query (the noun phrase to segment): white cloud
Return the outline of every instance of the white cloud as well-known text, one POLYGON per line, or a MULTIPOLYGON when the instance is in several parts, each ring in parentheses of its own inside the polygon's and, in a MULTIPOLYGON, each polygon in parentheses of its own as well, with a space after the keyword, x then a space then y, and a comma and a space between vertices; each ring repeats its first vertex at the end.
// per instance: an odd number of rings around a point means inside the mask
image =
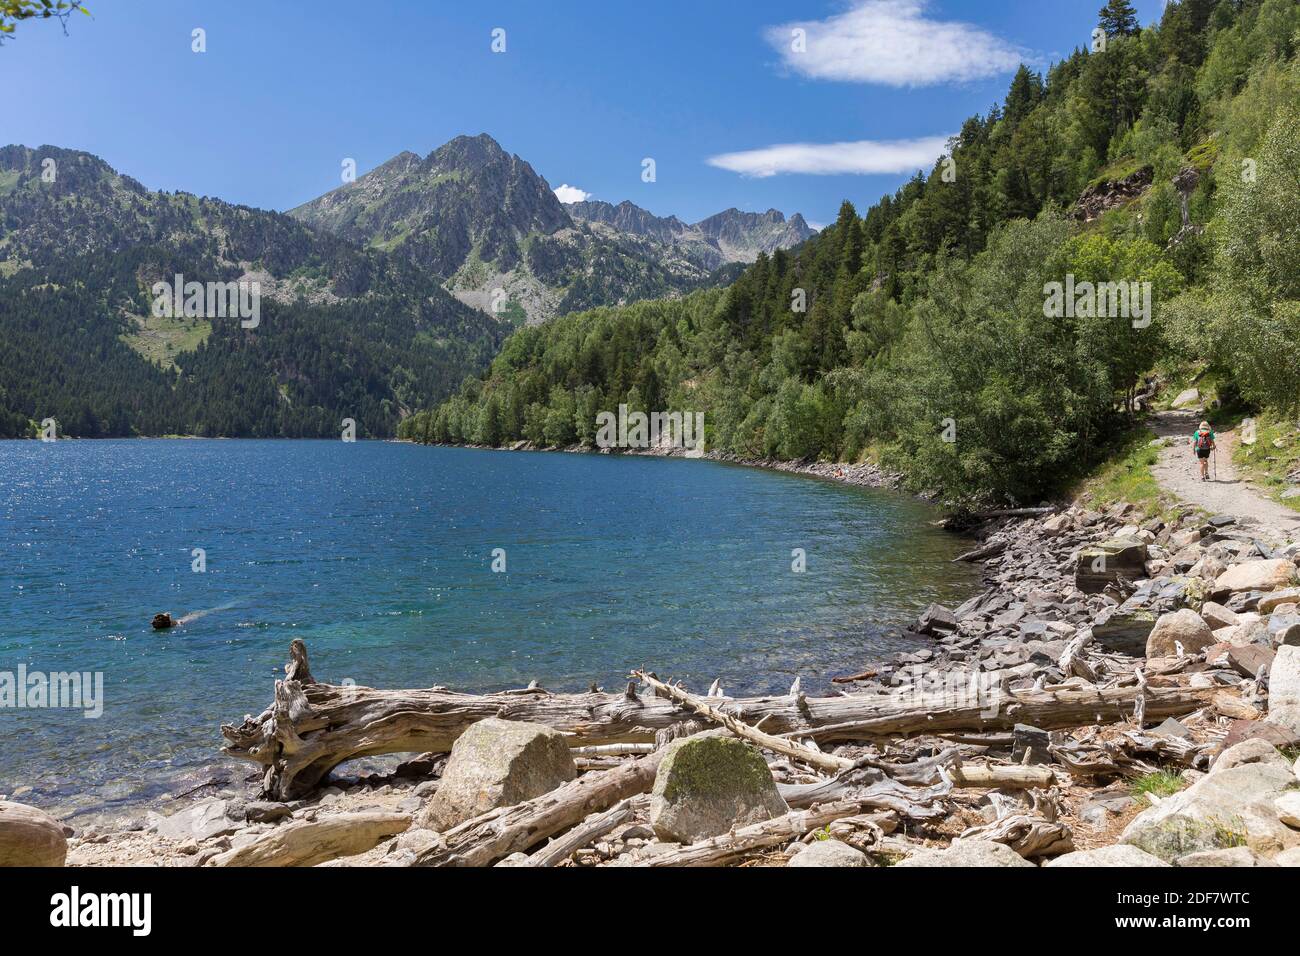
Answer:
POLYGON ((591 197, 591 193, 585 191, 577 187, 566 184, 562 184, 553 191, 561 203, 568 204, 585 201, 591 197))
POLYGON ((707 164, 751 177, 765 178, 784 173, 799 173, 817 175, 905 173, 928 168, 947 150, 948 135, 905 140, 877 141, 869 140, 821 144, 811 143, 778 144, 758 149, 722 154, 708 158, 707 164))
POLYGON ((766 29, 765 39, 781 54, 784 66, 808 78, 910 87, 980 79, 1012 72, 1030 56, 997 36, 973 24, 927 18, 925 12, 929 0, 857 0, 846 12, 818 21, 793 22, 766 29), (795 30, 804 30, 803 51, 796 50, 795 30))

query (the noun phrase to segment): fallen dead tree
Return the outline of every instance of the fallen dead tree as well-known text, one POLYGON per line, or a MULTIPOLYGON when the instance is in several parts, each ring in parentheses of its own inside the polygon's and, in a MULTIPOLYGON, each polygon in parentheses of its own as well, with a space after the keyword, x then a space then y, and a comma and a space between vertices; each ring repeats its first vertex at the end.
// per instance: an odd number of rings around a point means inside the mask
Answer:
MULTIPOLYGON (((273 703, 261 715, 221 728, 227 755, 264 765, 263 794, 272 799, 291 800, 311 791, 330 770, 346 760, 379 754, 445 752, 468 726, 486 717, 541 723, 569 734, 575 747, 654 742, 657 734, 695 716, 695 711, 676 700, 638 691, 633 683, 622 693, 553 694, 541 689, 480 695, 457 693, 441 688, 394 690, 324 684, 311 679, 304 645, 295 640, 290 668, 299 676, 276 682, 273 703)), ((1161 687, 1150 685, 1142 692, 1135 686, 1067 686, 1019 691, 991 689, 977 694, 968 688, 813 698, 799 694, 748 698, 708 698, 709 707, 770 735, 833 743, 923 733, 1008 730, 1023 722, 1048 730, 1131 719, 1139 693, 1144 693, 1147 720, 1183 715, 1208 704, 1213 690, 1179 685, 1161 687)))
POLYGON ((268 832, 251 843, 227 851, 215 857, 208 865, 220 867, 272 867, 313 866, 323 862, 364 852, 381 842, 406 830, 413 823, 409 814, 372 811, 343 814, 317 821, 296 821, 268 832))
POLYGON ((416 851, 413 863, 422 866, 488 866, 513 853, 526 851, 584 821, 588 817, 651 789, 664 752, 660 750, 612 769, 585 774, 539 797, 508 807, 498 808, 464 822, 446 832, 440 841, 416 851))

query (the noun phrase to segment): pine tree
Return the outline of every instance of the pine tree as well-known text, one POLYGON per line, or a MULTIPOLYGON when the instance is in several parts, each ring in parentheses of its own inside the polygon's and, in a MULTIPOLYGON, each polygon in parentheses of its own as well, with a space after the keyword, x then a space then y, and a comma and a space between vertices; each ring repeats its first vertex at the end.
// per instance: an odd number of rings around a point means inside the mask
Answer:
POLYGON ((1130 0, 1109 0, 1106 6, 1099 11, 1100 25, 1105 31, 1108 36, 1124 35, 1129 36, 1136 35, 1140 29, 1136 11, 1130 0))

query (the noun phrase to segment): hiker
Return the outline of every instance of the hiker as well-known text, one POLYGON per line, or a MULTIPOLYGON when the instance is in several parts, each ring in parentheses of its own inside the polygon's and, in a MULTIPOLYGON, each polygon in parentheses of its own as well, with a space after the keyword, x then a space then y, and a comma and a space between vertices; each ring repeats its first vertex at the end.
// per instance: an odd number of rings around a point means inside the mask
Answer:
POLYGON ((1192 448, 1199 461, 1201 481, 1209 481, 1209 462, 1210 456, 1216 447, 1216 436, 1208 421, 1202 421, 1192 438, 1192 448))

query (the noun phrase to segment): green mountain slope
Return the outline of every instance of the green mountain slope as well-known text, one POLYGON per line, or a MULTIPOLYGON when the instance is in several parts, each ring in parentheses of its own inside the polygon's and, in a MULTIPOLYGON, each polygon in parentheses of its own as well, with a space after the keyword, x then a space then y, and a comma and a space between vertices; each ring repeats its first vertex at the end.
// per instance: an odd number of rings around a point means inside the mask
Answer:
POLYGON ((90 154, 53 147, 0 147, 0 340, 0 436, 26 435, 30 422, 55 417, 63 434, 76 436, 187 433, 237 436, 338 436, 343 418, 353 418, 362 436, 391 435, 408 410, 439 399, 486 365, 505 331, 501 323, 460 303, 409 263, 305 227, 288 216, 180 193, 151 192, 90 154), (151 288, 179 274, 188 282, 257 282, 262 312, 256 328, 245 328, 238 318, 158 317, 151 288))
POLYGON ((1058 487, 1126 424, 1142 379, 1151 369, 1195 359, 1217 367, 1249 403, 1286 408, 1300 403, 1300 272, 1300 189, 1295 160, 1300 153, 1300 6, 1290 0, 1184 0, 1167 6, 1159 24, 1139 31, 1117 26, 1100 52, 1077 51, 1041 77, 1022 67, 1000 109, 965 121, 949 157, 861 215, 847 202, 834 225, 794 251, 764 255, 725 291, 572 316, 510 336, 485 379, 469 382, 456 397, 405 422, 401 434, 426 441, 592 443, 596 414, 625 403, 641 411, 704 411, 710 449, 756 457, 855 459, 870 454, 905 472, 911 485, 957 502, 990 499, 1031 502, 1058 487), (1138 316, 1109 307, 1052 311, 1049 289, 1079 283, 1136 283, 1138 310, 1147 291, 1151 309, 1138 316))

